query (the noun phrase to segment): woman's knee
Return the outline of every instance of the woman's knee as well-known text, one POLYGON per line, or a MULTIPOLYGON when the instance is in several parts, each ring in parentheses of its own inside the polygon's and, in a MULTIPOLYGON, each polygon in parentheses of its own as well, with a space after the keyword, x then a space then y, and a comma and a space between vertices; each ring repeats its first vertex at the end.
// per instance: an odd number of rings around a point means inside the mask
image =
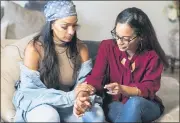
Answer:
POLYGON ((85 112, 84 116, 83 117, 83 121, 86 122, 104 122, 105 120, 104 112, 103 111, 102 107, 98 104, 94 104, 94 106, 92 106, 92 107, 89 111, 85 112))
POLYGON ((121 109, 121 108, 123 104, 121 102, 117 101, 114 101, 108 105, 108 107, 109 111, 113 111, 113 112, 121 109))
POLYGON ((134 97, 130 97, 128 101, 127 101, 125 105, 132 111, 133 110, 140 110, 142 106, 143 102, 145 99, 143 97, 135 96, 134 97))
POLYGON ((60 122, 60 118, 59 114, 56 110, 56 108, 55 110, 52 106, 46 105, 41 105, 35 108, 29 112, 27 113, 26 118, 28 122, 60 122))
POLYGON ((120 102, 118 101, 114 101, 108 105, 108 110, 107 115, 109 120, 113 122, 119 114, 121 111, 122 113, 123 104, 120 102))

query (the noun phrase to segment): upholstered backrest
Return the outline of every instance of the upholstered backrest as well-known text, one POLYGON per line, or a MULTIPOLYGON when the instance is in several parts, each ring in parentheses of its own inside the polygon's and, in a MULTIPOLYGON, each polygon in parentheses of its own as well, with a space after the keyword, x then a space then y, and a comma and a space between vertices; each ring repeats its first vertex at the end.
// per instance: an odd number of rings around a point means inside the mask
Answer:
POLYGON ((2 23, 4 21, 8 21, 9 23, 7 28, 6 39, 20 39, 30 35, 31 34, 41 30, 43 26, 45 23, 45 17, 43 13, 42 12, 29 10, 25 8, 24 8, 18 4, 15 3, 10 1, 3 1, 5 2, 4 11, 4 15, 2 19, 1 18, 2 23))
POLYGON ((22 61, 24 56, 24 50, 29 41, 36 35, 38 34, 36 33, 33 34, 22 39, 12 44, 10 44, 4 47, 1 54, 1 116, 4 121, 12 122, 12 119, 15 114, 15 110, 13 104, 12 105, 12 100, 13 94, 15 90, 14 85, 15 83, 19 78, 20 71, 18 62, 22 61))
POLYGON ((101 41, 95 41, 85 40, 83 41, 87 46, 89 51, 89 55, 91 59, 92 58, 94 64, 97 53, 100 42, 101 41))

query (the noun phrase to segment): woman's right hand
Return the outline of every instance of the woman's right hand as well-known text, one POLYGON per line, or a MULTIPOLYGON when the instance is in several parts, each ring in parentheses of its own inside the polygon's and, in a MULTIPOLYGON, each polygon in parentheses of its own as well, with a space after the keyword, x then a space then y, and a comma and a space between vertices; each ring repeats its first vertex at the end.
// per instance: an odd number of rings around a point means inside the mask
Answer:
POLYGON ((83 115, 87 109, 91 107, 89 96, 94 94, 95 93, 95 89, 94 87, 90 85, 85 82, 78 84, 75 88, 75 90, 76 100, 74 105, 73 112, 75 115, 79 117, 83 115))
POLYGON ((85 113, 87 109, 91 108, 91 105, 89 96, 90 96, 89 92, 85 91, 80 91, 82 92, 78 92, 80 93, 78 94, 76 99, 75 102, 73 109, 73 112, 75 116, 80 117, 85 113))

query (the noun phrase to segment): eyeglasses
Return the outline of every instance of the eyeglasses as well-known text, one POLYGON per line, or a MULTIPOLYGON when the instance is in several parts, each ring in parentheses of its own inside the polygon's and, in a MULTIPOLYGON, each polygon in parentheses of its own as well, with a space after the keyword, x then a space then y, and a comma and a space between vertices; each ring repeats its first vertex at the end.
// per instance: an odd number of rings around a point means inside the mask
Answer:
POLYGON ((111 33, 114 39, 119 40, 120 38, 121 41, 128 42, 128 43, 135 39, 136 37, 137 39, 137 34, 135 37, 129 36, 123 36, 121 37, 116 34, 115 30, 112 30, 111 33))

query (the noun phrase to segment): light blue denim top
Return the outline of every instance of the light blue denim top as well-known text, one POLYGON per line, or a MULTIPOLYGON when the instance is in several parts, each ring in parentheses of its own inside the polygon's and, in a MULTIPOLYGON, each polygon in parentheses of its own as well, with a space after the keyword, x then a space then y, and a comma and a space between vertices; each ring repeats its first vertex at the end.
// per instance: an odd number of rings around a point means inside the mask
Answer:
MULTIPOLYGON (((20 63, 20 81, 18 80, 15 85, 16 89, 17 88, 14 94, 13 99, 13 103, 16 109, 16 114, 14 118, 14 122, 26 122, 26 113, 30 111, 34 108, 40 105, 45 104, 50 105, 56 108, 63 108, 70 107, 74 105, 75 98, 75 94, 74 90, 67 92, 62 91, 60 90, 56 90, 52 88, 50 89, 47 88, 40 79, 40 74, 38 71, 32 70, 28 68, 21 62, 20 63)), ((78 83, 84 82, 85 79, 87 75, 91 72, 92 68, 92 60, 90 59, 82 64, 79 71, 78 70, 78 75, 77 80, 75 80, 76 85, 78 83)), ((91 103, 94 104, 97 97, 98 101, 98 102, 102 103, 101 97, 100 99, 99 96, 93 95, 91 97, 90 95, 91 103)))

